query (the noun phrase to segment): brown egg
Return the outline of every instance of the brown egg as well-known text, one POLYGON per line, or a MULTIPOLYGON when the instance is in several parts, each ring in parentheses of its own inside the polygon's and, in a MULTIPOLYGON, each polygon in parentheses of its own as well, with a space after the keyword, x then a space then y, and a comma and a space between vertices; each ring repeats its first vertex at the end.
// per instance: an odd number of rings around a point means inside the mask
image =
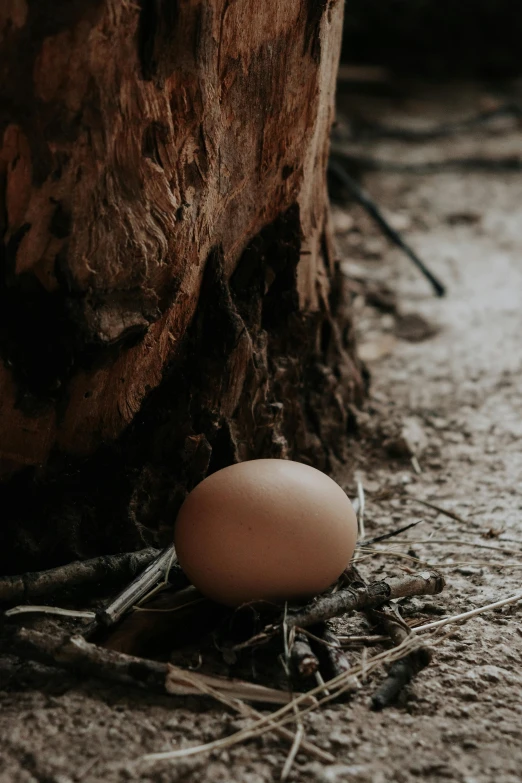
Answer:
POLYGON ((232 465, 209 476, 191 492, 180 509, 175 528, 175 545, 180 564, 190 580, 203 594, 221 603, 236 606, 249 601, 263 599, 275 602, 306 599, 323 591, 335 581, 349 563, 354 551, 357 535, 356 515, 346 494, 331 478, 314 468, 292 461, 273 459, 261 459, 232 465))

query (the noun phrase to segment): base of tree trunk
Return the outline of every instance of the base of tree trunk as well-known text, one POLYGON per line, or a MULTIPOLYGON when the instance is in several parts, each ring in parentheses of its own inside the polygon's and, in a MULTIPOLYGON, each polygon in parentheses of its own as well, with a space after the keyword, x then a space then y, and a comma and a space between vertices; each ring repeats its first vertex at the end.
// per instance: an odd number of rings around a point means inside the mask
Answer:
MULTIPOLYGON (((170 541, 176 514, 187 492, 208 474, 237 461, 265 457, 298 459, 328 472, 333 460, 345 460, 350 404, 360 404, 365 394, 365 374, 356 358, 351 318, 343 293, 343 277, 337 269, 332 281, 328 310, 305 314, 300 311, 297 288, 297 268, 301 252, 299 206, 294 205, 250 242, 229 282, 225 277, 220 250, 212 251, 207 261, 199 304, 178 356, 166 372, 160 385, 152 391, 131 425, 116 442, 103 447, 87 459, 75 459, 56 452, 43 470, 31 468, 17 474, 0 487, 0 505, 9 512, 1 530, 0 569, 3 573, 40 568, 73 559, 138 548, 145 543, 162 545, 170 541)), ((332 254, 327 235, 323 236, 323 253, 332 254)))
POLYGON ((336 75, 342 34, 343 4, 338 0, 268 0, 255 6, 243 0, 164 0, 115 3, 110 0, 43 0, 30 4, 16 0, 0 11, 0 72, 11 76, 0 84, 0 570, 9 573, 171 541, 176 513, 187 492, 207 474, 236 461, 262 457, 301 459, 327 471, 334 456, 342 459, 350 404, 362 398, 364 383, 355 358, 352 333, 329 235, 326 174, 336 75))

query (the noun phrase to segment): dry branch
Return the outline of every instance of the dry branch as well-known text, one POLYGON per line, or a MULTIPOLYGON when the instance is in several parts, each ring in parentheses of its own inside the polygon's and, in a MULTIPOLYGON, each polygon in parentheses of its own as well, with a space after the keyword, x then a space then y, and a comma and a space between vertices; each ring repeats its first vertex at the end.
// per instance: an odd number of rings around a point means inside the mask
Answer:
MULTIPOLYGON (((437 296, 441 297, 445 295, 446 288, 436 277, 396 230, 390 225, 377 205, 371 198, 346 171, 342 161, 348 157, 334 148, 327 169, 336 176, 353 197, 371 217, 381 229, 385 236, 407 256, 419 270, 424 277, 428 280, 437 296)), ((359 157, 356 164, 359 165, 359 157)))
POLYGON ((351 667, 348 659, 342 647, 340 640, 330 627, 326 624, 320 635, 324 642, 326 643, 323 649, 323 654, 331 671, 331 676, 336 677, 348 671, 351 667))
POLYGON ((87 641, 80 635, 66 636, 58 636, 26 628, 17 628, 5 627, 3 631, 3 653, 18 655, 25 660, 35 661, 51 666, 56 666, 89 676, 93 676, 97 678, 144 688, 153 692, 166 693, 165 682, 167 671, 166 664, 159 662, 127 655, 102 648, 87 641))
MULTIPOLYGON (((430 663, 432 655, 431 650, 423 645, 419 645, 406 655, 393 663, 386 678, 372 698, 372 707, 377 710, 383 709, 393 703, 397 698, 404 686, 408 684, 416 674, 430 663)), ((371 609, 365 613, 370 621, 379 623, 385 632, 391 639, 395 646, 401 646, 412 634, 412 630, 402 618, 396 605, 386 601, 379 609, 371 609)), ((365 579, 354 565, 351 576, 360 584, 365 585, 365 579)))
POLYGON ((112 626, 133 606, 137 604, 153 591, 162 582, 166 585, 168 580, 175 574, 178 582, 186 584, 188 583, 176 561, 174 546, 170 546, 158 554, 144 571, 135 578, 105 609, 98 613, 98 620, 107 626, 112 626))
POLYGON ((32 660, 102 679, 140 687, 160 694, 189 695, 201 695, 205 690, 193 684, 194 677, 204 685, 220 690, 232 697, 267 703, 285 704, 293 697, 287 692, 237 680, 192 673, 183 674, 183 670, 165 663, 129 655, 104 648, 89 642, 79 635, 60 637, 26 628, 4 629, 6 645, 3 652, 23 656, 27 660, 32 660))
POLYGON ((293 644, 290 651, 290 659, 292 670, 302 677, 311 677, 319 668, 319 660, 312 650, 307 637, 302 633, 296 632, 293 644))
POLYGON ((102 556, 83 561, 76 561, 69 564, 48 570, 4 577, 0 578, 0 603, 12 603, 22 601, 31 601, 37 598, 51 594, 59 590, 103 581, 123 581, 134 576, 149 564, 158 554, 158 549, 148 548, 136 552, 102 556))
MULTIPOLYGON (((390 705, 395 701, 405 685, 411 681, 413 677, 430 663, 432 656, 432 652, 428 647, 422 645, 404 657, 394 662, 391 666, 387 677, 372 697, 372 707, 378 711, 390 705)), ((408 627, 399 614, 395 607, 390 606, 380 610, 373 610, 371 614, 373 619, 379 622, 383 629, 390 637, 395 645, 399 645, 412 635, 412 629, 408 627)))
POLYGON ((443 590, 445 582, 443 576, 435 571, 424 571, 413 575, 394 577, 371 583, 363 587, 355 586, 342 589, 335 593, 321 597, 300 612, 288 616, 287 622, 290 627, 297 626, 306 627, 346 613, 351 611, 368 609, 376 607, 392 599, 418 595, 431 595, 439 593, 443 590))
MULTIPOLYGON (((287 628, 298 627, 303 628, 323 622, 333 617, 357 610, 365 610, 375 608, 392 599, 418 595, 431 595, 439 593, 443 590, 445 583, 443 576, 435 571, 424 571, 411 575, 391 578, 365 585, 358 583, 334 593, 322 596, 302 610, 286 617, 287 628)), ((282 630, 282 623, 267 626, 261 633, 238 645, 234 649, 240 649, 264 642, 276 635, 282 630)))

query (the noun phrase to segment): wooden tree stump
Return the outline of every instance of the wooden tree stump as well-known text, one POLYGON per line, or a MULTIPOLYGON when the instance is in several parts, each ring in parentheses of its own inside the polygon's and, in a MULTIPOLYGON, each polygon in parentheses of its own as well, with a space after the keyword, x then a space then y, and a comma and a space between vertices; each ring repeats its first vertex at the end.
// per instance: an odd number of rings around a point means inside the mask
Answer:
POLYGON ((342 21, 341 0, 269 0, 255 5, 245 0, 8 0, 0 10, 0 223, 0 501, 2 505, 0 568, 5 572, 36 567, 170 539, 175 514, 187 491, 208 473, 233 462, 262 456, 293 457, 328 470, 332 453, 342 458, 347 424, 347 404, 360 399, 364 387, 330 239, 325 175, 342 21))

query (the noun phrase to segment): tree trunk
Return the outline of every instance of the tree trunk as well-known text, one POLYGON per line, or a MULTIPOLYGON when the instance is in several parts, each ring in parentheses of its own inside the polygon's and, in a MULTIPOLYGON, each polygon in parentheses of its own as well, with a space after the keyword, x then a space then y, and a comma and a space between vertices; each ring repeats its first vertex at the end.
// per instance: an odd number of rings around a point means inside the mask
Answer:
POLYGON ((0 296, 0 434, 1 570, 10 571, 139 546, 143 539, 160 543, 170 538, 176 512, 187 491, 210 472, 238 460, 265 456, 298 458, 328 471, 332 455, 342 459, 349 404, 359 399, 363 385, 329 234, 325 174, 342 20, 341 0, 140 0, 7 0, 0 10, 0 200, 1 243, 0 296))

